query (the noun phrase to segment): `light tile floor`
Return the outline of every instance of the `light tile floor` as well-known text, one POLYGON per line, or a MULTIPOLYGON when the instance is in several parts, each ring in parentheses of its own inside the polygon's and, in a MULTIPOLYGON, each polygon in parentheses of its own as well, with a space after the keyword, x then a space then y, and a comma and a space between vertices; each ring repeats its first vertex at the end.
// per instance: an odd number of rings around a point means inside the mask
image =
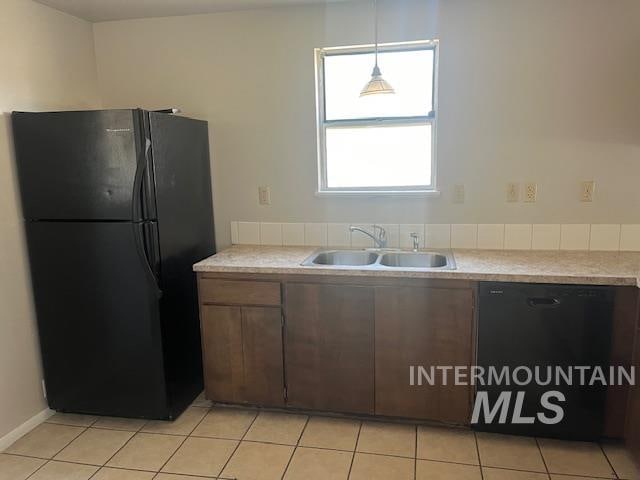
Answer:
POLYGON ((375 422, 346 418, 332 418, 213 406, 200 398, 175 422, 163 422, 58 414, 20 439, 0 455, 0 480, 195 480, 199 479, 250 480, 573 480, 606 479, 640 480, 640 474, 621 445, 574 442, 506 436, 450 428, 375 422))

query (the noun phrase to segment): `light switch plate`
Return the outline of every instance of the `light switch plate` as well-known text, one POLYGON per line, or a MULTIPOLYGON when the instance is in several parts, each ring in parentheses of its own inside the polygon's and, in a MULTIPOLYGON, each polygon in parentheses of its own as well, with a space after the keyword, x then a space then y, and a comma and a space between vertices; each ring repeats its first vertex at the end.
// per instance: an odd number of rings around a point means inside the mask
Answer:
POLYGON ((271 205, 271 192, 270 187, 266 186, 261 186, 258 188, 259 198, 259 204, 262 205, 271 205))
POLYGON ((519 183, 511 182, 507 184, 507 189, 506 198, 507 202, 512 203, 518 202, 519 201, 520 193, 520 187, 519 183))

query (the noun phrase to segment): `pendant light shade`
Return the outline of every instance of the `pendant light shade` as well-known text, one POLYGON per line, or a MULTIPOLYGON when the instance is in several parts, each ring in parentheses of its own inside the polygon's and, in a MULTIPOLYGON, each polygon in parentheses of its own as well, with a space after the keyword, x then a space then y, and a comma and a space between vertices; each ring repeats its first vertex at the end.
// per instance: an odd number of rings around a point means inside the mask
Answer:
POLYGON ((360 97, 381 94, 393 94, 396 92, 393 88, 382 76, 381 71, 378 65, 378 52, 379 48, 378 43, 378 15, 377 0, 374 0, 375 18, 375 65, 372 72, 371 78, 360 93, 360 97))
POLYGON ((379 94, 394 94, 395 90, 393 88, 381 75, 380 68, 376 65, 373 70, 371 80, 367 83, 363 89, 360 94, 361 97, 370 95, 379 94))

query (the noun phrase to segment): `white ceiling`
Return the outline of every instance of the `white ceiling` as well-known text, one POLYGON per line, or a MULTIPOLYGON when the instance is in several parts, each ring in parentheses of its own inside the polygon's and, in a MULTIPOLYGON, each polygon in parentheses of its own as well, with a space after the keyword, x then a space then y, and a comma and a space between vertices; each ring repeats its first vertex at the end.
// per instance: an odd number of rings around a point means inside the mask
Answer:
POLYGON ((83 19, 94 22, 140 18, 184 15, 216 12, 299 4, 324 3, 343 0, 34 0, 40 3, 83 19))

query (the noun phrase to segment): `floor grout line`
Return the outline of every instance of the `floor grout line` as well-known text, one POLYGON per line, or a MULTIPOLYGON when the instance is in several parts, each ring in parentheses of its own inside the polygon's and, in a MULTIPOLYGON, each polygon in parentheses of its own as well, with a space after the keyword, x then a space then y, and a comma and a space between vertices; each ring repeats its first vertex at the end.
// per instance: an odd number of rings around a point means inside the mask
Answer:
POLYGON ((56 412, 56 413, 43 422, 41 423, 46 423, 52 425, 59 425, 75 427, 80 427, 89 428, 95 424, 100 418, 100 416, 93 415, 71 414, 65 414, 68 415, 79 415, 87 417, 95 417, 94 420, 82 424, 74 423, 70 423, 51 421, 56 415, 66 415, 62 412, 56 412))
POLYGON ((224 478, 223 475, 224 471, 227 467, 229 463, 234 456, 250 430, 258 418, 261 412, 257 410, 256 414, 242 436, 241 437, 233 451, 222 467, 219 474, 219 478, 224 478))
POLYGON ((542 451, 540 444, 537 437, 534 439, 539 453, 546 471, 548 479, 551 480, 551 474, 543 454, 542 451))
MULTIPOLYGON (((98 468, 98 471, 103 468, 127 471, 152 473, 156 475, 168 472, 159 472, 129 467, 124 467, 92 464, 79 462, 74 462, 63 460, 46 459, 39 457, 31 457, 22 455, 6 454, 5 455, 42 460, 45 462, 39 469, 48 463, 53 462, 94 467, 98 468)), ((388 457, 404 459, 411 459, 408 457, 403 457, 374 453, 359 452, 343 450, 333 450, 310 446, 299 446, 299 448, 335 451, 343 453, 359 453, 363 455, 388 457)), ((527 473, 545 474, 546 472, 494 466, 484 466, 487 468, 498 470, 527 473)), ((481 467, 477 464, 461 463, 441 460, 425 459, 416 459, 429 462, 454 465, 481 467)), ((598 477, 579 475, 555 474, 561 476, 567 476, 579 478, 605 480, 616 480, 609 477, 598 477)), ((200 475, 181 473, 180 475, 197 478, 215 478, 223 480, 234 480, 227 477, 217 476, 219 477, 204 477, 200 475)), ((265 443, 263 442, 254 442, 245 440, 245 442, 254 443, 265 443)), ((282 446, 290 446, 292 445, 276 444, 282 446)), ((91 478, 99 472, 95 472, 91 478)))
MULTIPOLYGON (((30 480, 40 471, 51 463, 73 464, 97 468, 88 478, 95 479, 103 468, 112 468, 116 470, 146 472, 152 474, 155 480, 163 473, 162 471, 190 438, 199 439, 214 439, 238 442, 216 477, 212 477, 183 473, 179 474, 196 479, 214 478, 220 480, 235 480, 222 474, 229 465, 243 443, 275 445, 293 447, 280 479, 284 480, 290 469, 297 450, 305 448, 345 453, 350 452, 352 456, 348 471, 348 479, 352 475, 356 454, 407 459, 412 459, 406 456, 380 453, 357 452, 365 421, 359 418, 350 417, 359 422, 357 432, 355 446, 352 451, 334 448, 309 445, 302 447, 301 442, 314 415, 305 414, 306 419, 295 444, 288 444, 246 439, 250 432, 265 410, 255 409, 240 409, 254 412, 254 415, 240 439, 217 436, 194 435, 194 433, 207 418, 216 406, 208 407, 197 406, 192 408, 204 411, 203 415, 186 434, 151 432, 143 432, 141 426, 139 430, 132 429, 123 429, 95 426, 99 419, 94 420, 90 425, 74 425, 63 423, 42 422, 46 424, 77 428, 79 432, 50 458, 46 458, 16 453, 0 452, 4 455, 34 459, 44 462, 25 478, 30 480), (117 466, 107 466, 140 432, 149 435, 179 436, 183 439, 168 458, 157 471, 117 466), (101 465, 68 460, 56 459, 59 454, 88 432, 98 430, 127 432, 131 436, 101 465)), ((480 455, 479 434, 473 430, 469 431, 473 433, 481 480, 485 478, 484 468, 494 468, 498 470, 544 474, 551 480, 551 472, 543 453, 540 439, 533 437, 544 467, 545 472, 537 472, 516 468, 484 466, 480 455)), ((413 424, 414 433, 413 478, 417 480, 417 460, 448 464, 469 465, 474 464, 433 459, 422 459, 418 457, 418 444, 419 424, 413 424)), ((573 475, 577 478, 599 478, 612 480, 624 478, 616 470, 602 442, 595 442, 613 473, 611 477, 602 477, 573 475)))
POLYGON ((484 475, 481 456, 480 453, 477 432, 473 431, 473 433, 475 441, 476 451, 478 459, 478 463, 479 467, 481 480, 484 480, 484 475))
POLYGON ((5 455, 13 456, 17 457, 33 459, 37 459, 47 461, 52 460, 52 458, 41 457, 30 455, 21 454, 5 452, 0 452, 0 454, 5 455))
POLYGON ((47 460, 41 465, 33 472, 29 475, 27 476, 25 480, 29 480, 28 479, 33 477, 36 473, 46 466, 50 461, 51 460, 47 460))
POLYGON ((418 425, 416 425, 415 428, 415 434, 414 455, 414 480, 418 479, 417 478, 417 466, 418 446, 418 425))
MULTIPOLYGON (((117 466, 111 466, 104 464, 106 465, 99 466, 99 469, 107 469, 120 470, 130 472, 138 472, 151 473, 155 474, 158 473, 152 470, 146 470, 138 468, 126 467, 128 468, 117 466)), ((78 464, 77 462, 64 462, 62 463, 67 463, 78 464)), ((88 465, 91 466, 98 466, 96 465, 88 465)))
POLYGON ((137 434, 137 432, 127 432, 130 433, 134 433, 130 437, 120 448, 116 450, 112 456, 108 458, 106 462, 88 479, 90 480, 95 477, 100 470, 101 469, 105 466, 132 440, 137 434))
MULTIPOLYGON (((258 443, 270 445, 274 445, 291 447, 297 445, 293 444, 279 443, 275 442, 260 440, 246 440, 245 438, 244 442, 249 443, 258 443)), ((312 448, 331 451, 340 452, 351 452, 354 450, 348 450, 326 447, 315 446, 305 445, 301 445, 302 448, 312 448)), ((197 437, 197 436, 193 438, 214 438, 224 440, 235 440, 233 439, 212 437, 197 437)), ((398 456, 396 455, 385 455, 388 456, 398 456)), ((410 457, 401 457, 404 458, 412 458, 410 457)))
POLYGON ((284 478, 296 452, 298 448, 303 435, 309 423, 311 417, 307 415, 307 418, 302 430, 298 437, 298 439, 285 468, 281 477, 281 480, 284 480, 284 478))
POLYGON ((236 479, 227 479, 223 477, 216 476, 212 477, 209 476, 205 477, 197 475, 185 474, 170 474, 166 472, 148 472, 155 475, 150 479, 153 480, 160 478, 160 475, 177 475, 180 477, 184 477, 196 479, 209 480, 238 480, 236 479))
POLYGON ((189 436, 202 421, 206 417, 210 410, 206 408, 200 407, 196 407, 188 406, 182 413, 178 418, 171 420, 150 420, 145 423, 140 429, 138 433, 154 434, 167 435, 178 436, 182 437, 185 436, 189 436), (176 421, 189 410, 193 408, 196 408, 200 410, 206 410, 206 412, 200 421, 198 421, 196 427, 189 432, 191 433, 169 433, 163 432, 145 431, 144 429, 152 422, 159 422, 172 423, 176 421))
POLYGON ((348 473, 347 480, 351 477, 352 470, 359 441, 360 435, 362 429, 363 423, 363 421, 360 421, 360 422, 356 439, 356 441, 352 455, 351 463, 349 469, 348 473))
MULTIPOLYGON (((417 460, 426 462, 441 463, 451 464, 456 465, 465 466, 480 467, 479 463, 468 463, 460 462, 445 460, 441 460, 425 458, 417 457, 417 460)), ((407 458, 405 457, 400 457, 403 458, 407 458)))
POLYGON ((128 429, 120 428, 116 428, 97 426, 91 426, 93 427, 89 427, 89 429, 94 430, 102 430, 118 432, 120 432, 141 433, 140 430, 128 429))
POLYGON ((105 465, 103 465, 88 463, 84 462, 72 461, 57 459, 51 459, 50 461, 58 463, 72 464, 75 465, 89 466, 94 467, 101 468, 105 465))
POLYGON ((617 470, 614 467, 612 463, 602 445, 602 443, 598 442, 598 445, 600 449, 611 469, 614 474, 616 479, 620 479, 621 478, 618 474, 617 470))
MULTIPOLYGON (((68 442, 67 442, 65 446, 56 452, 50 459, 46 459, 47 461, 39 468, 34 472, 28 476, 26 480, 33 477, 34 474, 41 469, 51 462, 52 462, 56 455, 57 455, 61 452, 66 448, 81 435, 88 430, 88 427, 82 427, 74 426, 80 428, 84 428, 81 432, 68 442)), ((54 424, 49 424, 52 425, 56 425, 54 424)), ((32 457, 35 458, 39 458, 37 457, 32 457)), ((42 422, 45 423, 47 422, 42 422)), ((67 426, 69 425, 64 425, 67 426)))
MULTIPOLYGON (((202 417, 193 427, 189 432, 183 439, 175 450, 163 464, 158 471, 157 477, 171 460, 185 443, 191 435, 198 427, 204 420, 210 411, 210 409, 206 409, 206 413, 202 417)), ((189 408, 193 408, 190 405, 185 411, 186 412, 189 408)), ((142 433, 148 433, 147 431, 142 433)), ((176 421, 177 419, 173 420, 176 421)))
MULTIPOLYGON (((126 430, 125 431, 129 433, 133 433, 129 439, 118 449, 116 451, 89 479, 90 480, 95 477, 100 470, 105 467, 110 468, 118 468, 123 470, 127 470, 127 469, 116 467, 107 467, 108 463, 116 456, 140 433, 146 433, 141 431, 143 427, 151 421, 147 421, 141 426, 139 430, 136 431, 126 430)), ((169 458, 170 459, 161 466, 161 470, 182 445, 188 436, 185 436, 183 441, 169 458)), ((203 417, 194 428, 191 432, 193 432, 198 425, 203 421, 207 414, 206 413, 203 417)), ((124 430, 107 429, 102 430, 122 431, 124 430)), ((129 469, 136 471, 145 471, 150 472, 147 470, 143 470, 129 469)), ((157 476, 158 471, 153 478, 157 476)), ((191 407, 187 407, 185 411, 191 407)), ((94 426, 90 428, 95 428, 94 426)))

